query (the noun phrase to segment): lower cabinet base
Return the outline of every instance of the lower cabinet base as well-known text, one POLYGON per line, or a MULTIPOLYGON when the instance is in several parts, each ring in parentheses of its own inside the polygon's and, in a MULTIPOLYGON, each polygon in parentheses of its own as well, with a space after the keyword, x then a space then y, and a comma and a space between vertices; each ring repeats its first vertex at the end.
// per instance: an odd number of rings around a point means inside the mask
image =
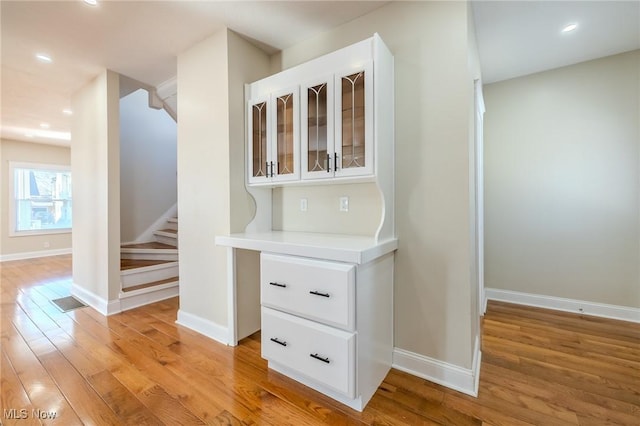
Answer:
POLYGON ((333 399, 361 413, 368 402, 368 400, 363 400, 361 396, 352 399, 334 391, 331 389, 310 379, 296 371, 274 361, 268 361, 268 367, 313 389, 328 396, 333 399))

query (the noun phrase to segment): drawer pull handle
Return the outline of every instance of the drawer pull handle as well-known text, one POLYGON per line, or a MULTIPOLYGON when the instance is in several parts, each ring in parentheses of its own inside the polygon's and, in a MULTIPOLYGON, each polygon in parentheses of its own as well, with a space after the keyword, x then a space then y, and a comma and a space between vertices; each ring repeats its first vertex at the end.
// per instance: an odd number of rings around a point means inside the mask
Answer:
POLYGON ((269 282, 270 285, 280 287, 285 288, 288 286, 285 284, 283 284, 275 282, 269 282))
POLYGON ((287 346, 287 342, 279 340, 278 338, 270 338, 271 341, 278 344, 286 347, 287 346))
POLYGON ((330 294, 328 293, 324 293, 316 291, 310 291, 309 293, 313 295, 321 296, 324 297, 329 298, 330 296, 330 294))
POLYGON ((320 356, 316 353, 317 354, 310 354, 310 358, 311 357, 318 360, 328 364, 330 363, 330 361, 328 357, 326 358, 324 358, 320 356))

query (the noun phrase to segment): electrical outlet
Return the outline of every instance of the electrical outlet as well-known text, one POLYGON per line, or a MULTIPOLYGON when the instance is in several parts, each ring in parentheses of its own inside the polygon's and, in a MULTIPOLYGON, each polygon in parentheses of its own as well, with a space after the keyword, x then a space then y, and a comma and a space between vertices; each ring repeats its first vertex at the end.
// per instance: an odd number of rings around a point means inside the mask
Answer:
POLYGON ((343 212, 348 212, 349 208, 349 197, 345 196, 341 197, 340 198, 340 211, 343 212))
POLYGON ((306 212, 308 208, 308 203, 307 198, 301 198, 300 201, 300 211, 302 212, 306 212))

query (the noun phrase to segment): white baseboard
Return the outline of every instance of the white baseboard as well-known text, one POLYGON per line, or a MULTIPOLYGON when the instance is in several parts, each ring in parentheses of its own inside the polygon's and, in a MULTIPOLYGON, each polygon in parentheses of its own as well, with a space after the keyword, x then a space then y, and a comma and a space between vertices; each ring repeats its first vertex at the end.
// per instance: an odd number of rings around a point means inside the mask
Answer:
POLYGON ((61 255, 72 254, 72 248, 65 248, 63 249, 57 249, 28 252, 16 253, 12 254, 0 255, 0 262, 9 261, 29 259, 61 255))
POLYGON ((562 298, 558 297, 532 294, 506 290, 487 288, 485 291, 486 299, 536 307, 544 308, 568 312, 626 321, 640 323, 640 308, 604 304, 593 302, 562 298))
POLYGON ((476 338, 474 353, 474 358, 472 364, 474 369, 467 369, 422 355, 398 348, 394 348, 392 367, 405 372, 471 396, 477 397, 478 393, 479 379, 481 359, 481 354, 479 346, 479 338, 476 338))
POLYGON ((480 335, 476 336, 474 351, 474 357, 472 365, 473 365, 472 370, 474 378, 474 392, 472 395, 477 397, 479 388, 479 384, 481 365, 482 352, 481 351, 480 335))
POLYGON ((78 299, 87 305, 93 308, 104 316, 115 314, 121 312, 120 300, 113 300, 109 301, 83 288, 75 283, 73 283, 71 289, 71 295, 78 299))
POLYGON ((229 340, 229 333, 228 329, 208 320, 180 309, 178 312, 176 323, 180 325, 191 329, 223 344, 228 345, 230 344, 229 340))

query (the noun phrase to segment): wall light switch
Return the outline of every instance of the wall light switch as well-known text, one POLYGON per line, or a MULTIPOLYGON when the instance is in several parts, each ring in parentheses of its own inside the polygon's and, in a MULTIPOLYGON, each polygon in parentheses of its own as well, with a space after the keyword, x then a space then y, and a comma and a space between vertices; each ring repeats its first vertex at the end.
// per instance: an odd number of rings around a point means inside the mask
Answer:
POLYGON ((307 198, 301 198, 300 201, 300 211, 302 212, 306 212, 308 208, 308 205, 307 198))
POLYGON ((342 196, 344 197, 340 197, 340 211, 344 212, 348 212, 349 208, 349 198, 346 196, 342 196))

